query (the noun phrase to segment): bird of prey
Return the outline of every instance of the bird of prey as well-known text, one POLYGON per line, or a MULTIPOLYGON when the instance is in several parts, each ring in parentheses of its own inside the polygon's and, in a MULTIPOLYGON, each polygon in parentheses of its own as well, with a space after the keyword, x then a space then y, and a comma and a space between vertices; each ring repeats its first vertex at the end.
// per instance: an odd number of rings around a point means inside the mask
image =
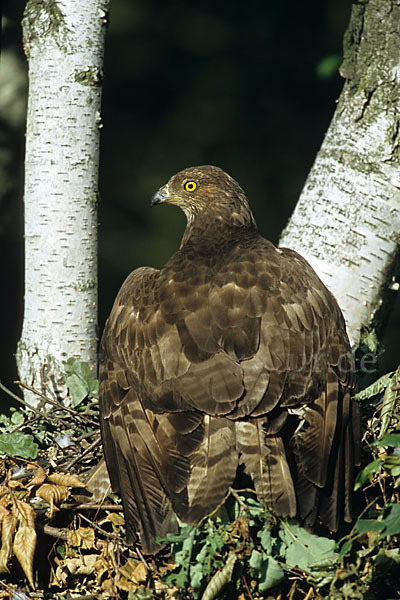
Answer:
POLYGON ((291 249, 277 248, 259 234, 245 193, 234 179, 215 165, 188 168, 173 176, 153 197, 152 204, 168 203, 180 207, 188 220, 180 247, 161 270, 149 267, 138 268, 128 276, 116 298, 101 342, 100 389, 101 424, 104 453, 113 490, 122 496, 128 544, 140 539, 144 553, 155 553, 161 547, 157 539, 173 529, 175 515, 188 524, 197 524, 223 501, 240 467, 252 479, 258 499, 279 515, 299 518, 312 526, 317 520, 335 532, 341 522, 351 520, 351 496, 358 431, 357 407, 351 399, 354 377, 350 348, 342 313, 334 298, 305 259, 291 249))

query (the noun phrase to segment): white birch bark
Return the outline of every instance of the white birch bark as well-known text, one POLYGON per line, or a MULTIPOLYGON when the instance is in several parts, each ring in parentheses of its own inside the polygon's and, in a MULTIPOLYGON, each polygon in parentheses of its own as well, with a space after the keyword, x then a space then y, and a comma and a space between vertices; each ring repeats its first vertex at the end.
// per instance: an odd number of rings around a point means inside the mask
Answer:
MULTIPOLYGON (((17 362, 21 381, 47 393, 62 395, 64 390, 64 361, 73 355, 95 367, 97 355, 97 209, 100 111, 103 53, 109 0, 28 0, 23 20, 24 47, 29 63, 29 92, 26 135, 25 200, 25 303, 23 328, 17 351, 17 362)), ((38 398, 27 394, 31 402, 38 398)))
POLYGON ((351 21, 344 42, 344 60, 341 70, 345 83, 336 111, 291 219, 281 237, 280 245, 294 248, 308 260, 338 300, 346 318, 350 339, 354 345, 359 341, 360 329, 378 325, 378 310, 387 299, 387 291, 398 289, 398 283, 394 280, 400 241, 400 171, 399 167, 400 125, 400 4, 394 0, 368 0, 353 6, 351 21))

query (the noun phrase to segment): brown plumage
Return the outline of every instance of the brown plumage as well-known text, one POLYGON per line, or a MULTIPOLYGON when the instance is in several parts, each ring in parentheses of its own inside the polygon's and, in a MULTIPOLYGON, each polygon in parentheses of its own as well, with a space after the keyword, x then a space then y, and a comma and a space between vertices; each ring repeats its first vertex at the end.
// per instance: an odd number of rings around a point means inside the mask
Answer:
POLYGON ((144 552, 153 553, 160 547, 155 538, 174 529, 174 514, 185 522, 196 524, 220 504, 234 480, 240 464, 252 479, 258 498, 282 516, 298 516, 311 525, 318 519, 335 531, 342 520, 351 521, 352 472, 358 435, 357 409, 350 399, 354 381, 350 349, 342 314, 336 301, 307 262, 291 249, 278 249, 260 236, 244 192, 234 179, 217 167, 207 166, 182 170, 154 195, 153 204, 164 202, 180 206, 188 220, 180 248, 160 271, 145 266, 130 273, 118 294, 104 332, 101 347, 100 388, 101 421, 104 452, 113 489, 121 495, 125 512, 128 543, 135 542, 139 531, 144 552))

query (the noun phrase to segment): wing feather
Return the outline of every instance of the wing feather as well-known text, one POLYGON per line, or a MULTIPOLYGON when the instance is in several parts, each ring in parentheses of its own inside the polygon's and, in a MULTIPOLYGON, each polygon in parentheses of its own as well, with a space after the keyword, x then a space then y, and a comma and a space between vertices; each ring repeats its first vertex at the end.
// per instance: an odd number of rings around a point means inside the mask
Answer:
POLYGON ((331 369, 328 374, 326 387, 322 390, 320 395, 304 410, 304 425, 295 437, 297 456, 306 477, 316 486, 323 487, 326 481, 333 440, 336 430, 338 411, 338 380, 331 369))
POLYGON ((188 523, 198 523, 220 505, 232 484, 236 474, 238 463, 238 454, 235 450, 235 426, 233 422, 223 418, 204 416, 205 433, 200 448, 193 456, 191 460, 191 471, 188 486, 188 512, 181 517, 188 523))
POLYGON ((129 276, 119 292, 104 332, 101 349, 100 392, 103 446, 112 485, 122 496, 129 540, 133 541, 139 529, 144 551, 153 552, 160 548, 154 539, 172 529, 174 513, 186 522, 197 523, 222 502, 240 464, 253 480, 257 496, 281 515, 300 516, 312 525, 318 517, 334 530, 342 518, 351 519, 351 496, 354 450, 358 433, 353 430, 358 417, 349 397, 355 381, 343 317, 334 299, 305 260, 289 249, 278 250, 253 232, 247 239, 244 231, 234 244, 229 239, 219 253, 197 255, 192 247, 183 245, 162 270, 139 268, 129 276))
POLYGON ((240 422, 236 425, 238 449, 240 453, 240 462, 244 465, 245 471, 253 479, 257 495, 260 500, 274 509, 280 515, 293 517, 296 513, 296 496, 283 442, 280 436, 266 434, 262 419, 255 419, 250 422, 240 422))

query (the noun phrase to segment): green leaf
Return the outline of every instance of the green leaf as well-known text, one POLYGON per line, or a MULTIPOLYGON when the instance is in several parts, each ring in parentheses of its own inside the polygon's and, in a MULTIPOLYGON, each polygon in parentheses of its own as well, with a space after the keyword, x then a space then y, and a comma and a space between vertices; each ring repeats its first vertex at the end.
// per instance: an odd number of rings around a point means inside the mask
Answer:
POLYGON ((248 508, 248 522, 251 527, 255 526, 260 527, 260 518, 262 518, 265 513, 264 507, 259 503, 257 499, 252 496, 248 496, 243 498, 248 508))
POLYGON ((176 567, 171 571, 166 573, 162 578, 163 582, 164 582, 168 585, 174 585, 180 588, 184 589, 187 587, 188 581, 187 573, 183 567, 176 567))
POLYGON ((399 464, 395 465, 387 464, 385 460, 384 466, 387 471, 394 477, 398 477, 400 474, 400 457, 398 457, 399 459, 399 464))
POLYGON ((74 357, 70 357, 65 363, 66 379, 66 383, 71 399, 71 403, 74 408, 78 406, 88 395, 98 395, 98 381, 93 378, 91 370, 89 366, 86 362, 81 361, 74 357))
POLYGON ((17 411, 13 412, 10 419, 12 424, 18 426, 22 424, 24 422, 25 418, 23 414, 17 411))
POLYGON ((194 590, 198 590, 201 586, 203 579, 206 575, 202 562, 197 562, 191 566, 190 571, 190 585, 194 590))
POLYGON ((252 553, 249 560, 249 566, 257 571, 260 571, 261 567, 262 564, 266 557, 266 554, 257 550, 253 549, 252 553))
POLYGON ((400 433, 394 432, 393 432, 384 436, 382 439, 373 441, 370 445, 378 446, 383 447, 381 446, 400 447, 400 433))
POLYGON ((12 433, 0 433, 0 453, 6 453, 12 456, 18 456, 29 459, 30 458, 35 459, 37 456, 39 448, 31 434, 25 434, 20 431, 15 431, 12 433))
POLYGON ((284 573, 278 562, 273 557, 269 556, 263 552, 253 550, 248 564, 259 581, 259 591, 263 592, 278 584, 284 577, 284 573))
POLYGON ((384 393, 380 418, 381 420, 380 433, 379 431, 378 439, 382 439, 387 431, 389 427, 393 414, 398 394, 397 389, 392 389, 396 382, 396 378, 394 375, 389 381, 384 393))
POLYGON ((393 477, 397 477, 400 473, 400 452, 396 449, 395 451, 385 457, 383 464, 384 469, 390 473, 393 477))
POLYGON ((382 346, 379 341, 377 336, 375 330, 369 331, 362 331, 360 342, 366 346, 370 351, 376 355, 380 354, 382 351, 382 346))
POLYGON ((206 526, 207 532, 207 536, 205 542, 205 546, 207 549, 207 553, 214 557, 217 551, 221 550, 224 546, 224 540, 221 534, 220 528, 216 528, 214 522, 210 519, 209 519, 206 526))
POLYGON ((391 504, 387 506, 390 510, 386 517, 380 520, 371 520, 367 519, 365 520, 361 519, 356 522, 356 529, 361 533, 365 533, 373 531, 376 532, 380 532, 385 535, 392 536, 400 534, 400 504, 391 504))
POLYGON ((353 543, 351 539, 347 539, 342 545, 340 549, 339 555, 340 557, 341 558, 347 554, 351 552, 353 543))
POLYGON ((362 471, 358 473, 354 486, 355 491, 361 488, 366 483, 370 481, 375 473, 378 471, 382 464, 383 460, 378 458, 373 461, 364 467, 362 471))
POLYGON ((390 381, 393 375, 393 372, 391 372, 381 377, 371 385, 357 393, 354 398, 358 400, 363 400, 368 399, 374 396, 384 392, 390 381))
POLYGON ((213 527, 209 525, 208 527, 209 533, 203 546, 196 556, 193 556, 195 552, 192 552, 192 556, 190 568, 190 581, 191 585, 194 589, 198 589, 201 585, 202 581, 204 577, 209 578, 213 572, 212 565, 217 549, 221 549, 224 544, 220 535, 216 532, 213 527))
POLYGON ((175 568, 164 576, 163 579, 167 584, 174 584, 181 588, 187 587, 189 580, 189 571, 191 563, 192 550, 197 531, 196 527, 190 526, 184 526, 181 530, 179 534, 167 534, 165 539, 168 543, 172 542, 171 553, 176 564, 175 568))
POLYGON ((142 586, 133 591, 129 591, 128 594, 128 600, 152 600, 154 597, 152 590, 149 589, 142 586))
POLYGON ((269 526, 265 526, 258 534, 259 539, 260 537, 261 544, 263 548, 269 556, 272 552, 273 542, 273 540, 269 526))
POLYGON ((356 522, 355 527, 359 533, 375 532, 379 532, 383 531, 384 527, 381 521, 366 519, 361 519, 356 522))
POLYGON ((179 533, 168 533, 164 538, 160 538, 160 542, 166 542, 170 544, 176 544, 185 542, 189 536, 191 537, 195 532, 195 528, 190 525, 182 527, 179 533))
POLYGON ((310 533, 292 521, 282 522, 282 528, 279 534, 283 542, 282 548, 284 557, 287 564, 292 567, 298 567, 310 573, 322 566, 332 566, 338 561, 339 555, 335 551, 337 543, 333 540, 315 535, 310 533))
POLYGON ((247 496, 242 498, 248 507, 250 511, 251 512, 258 513, 263 511, 264 510, 262 505, 261 504, 255 497, 251 496, 247 496))
POLYGON ((89 390, 87 384, 81 380, 79 376, 75 374, 73 374, 67 377, 66 382, 71 398, 71 402, 73 407, 77 407, 84 399, 88 394, 89 390))
POLYGON ((273 587, 285 578, 284 572, 277 561, 272 557, 268 557, 266 563, 265 568, 261 574, 262 576, 260 580, 259 586, 259 590, 262 592, 267 590, 273 587))
POLYGON ((96 379, 92 379, 88 381, 89 389, 89 393, 94 396, 98 397, 99 389, 99 381, 96 379))
POLYGON ((390 507, 390 512, 381 522, 384 526, 384 531, 385 535, 391 535, 391 536, 400 534, 400 504, 391 504, 390 507))

